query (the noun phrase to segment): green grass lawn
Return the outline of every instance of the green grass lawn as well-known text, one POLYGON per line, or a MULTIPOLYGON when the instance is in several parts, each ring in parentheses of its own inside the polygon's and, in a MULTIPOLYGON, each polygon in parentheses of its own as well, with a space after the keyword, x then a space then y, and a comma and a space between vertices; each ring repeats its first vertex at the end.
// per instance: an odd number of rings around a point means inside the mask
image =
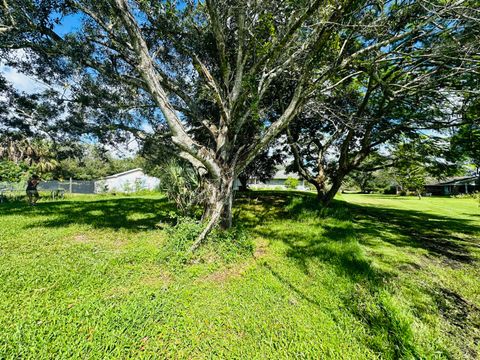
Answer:
POLYGON ((162 196, 82 196, 55 202, 40 202, 35 209, 23 203, 0 204, 0 359, 88 358, 247 359, 322 359, 477 358, 480 354, 480 207, 472 199, 428 198, 422 199, 374 195, 341 195, 331 209, 320 209, 315 205, 313 197, 289 192, 254 192, 239 197, 236 202, 235 219, 247 232, 253 244, 253 250, 235 241, 227 246, 212 242, 191 258, 181 257, 181 240, 190 228, 171 229, 172 207, 162 196))

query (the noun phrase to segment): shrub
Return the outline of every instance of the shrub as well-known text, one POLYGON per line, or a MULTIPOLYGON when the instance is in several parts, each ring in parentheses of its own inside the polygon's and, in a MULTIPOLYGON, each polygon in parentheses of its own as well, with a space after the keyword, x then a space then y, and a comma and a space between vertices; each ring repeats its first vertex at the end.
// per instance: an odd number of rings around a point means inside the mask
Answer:
POLYGON ((19 182, 23 180, 27 177, 27 166, 24 164, 17 164, 11 161, 0 161, 0 181, 9 182, 19 182))
POLYGON ((125 181, 122 185, 122 189, 124 193, 131 193, 133 190, 132 183, 131 185, 130 181, 125 181))
POLYGON ((204 225, 199 221, 190 217, 182 217, 177 219, 177 225, 164 228, 169 236, 163 252, 163 260, 174 266, 179 266, 186 263, 194 263, 209 262, 213 258, 215 263, 230 263, 242 257, 248 256, 253 253, 254 246, 248 233, 243 227, 237 226, 225 231, 215 229, 209 236, 204 244, 192 254, 188 251, 202 230, 204 225))
POLYGON ((290 177, 288 178, 287 178, 284 184, 288 189, 296 189, 299 184, 299 180, 295 178, 290 177))
POLYGON ((480 192, 476 191, 476 192, 465 194, 464 193, 460 194, 453 195, 450 197, 459 198, 470 198, 474 200, 478 200, 480 207, 480 192))
POLYGON ((197 205, 202 204, 208 195, 202 190, 200 178, 193 168, 188 164, 179 160, 172 160, 165 164, 165 165, 161 172, 157 173, 160 179, 160 188, 166 195, 170 201, 174 202, 179 212, 184 216, 191 216, 194 212, 197 205))
POLYGON ((200 233, 202 229, 202 225, 200 221, 197 220, 190 217, 181 217, 177 219, 177 224, 174 226, 165 228, 168 235, 168 247, 171 253, 178 254, 183 254, 187 252, 187 251, 193 243, 195 239, 200 233))
POLYGON ((383 190, 383 193, 387 195, 395 195, 396 193, 396 187, 394 186, 390 186, 383 190))
POLYGON ((134 180, 134 191, 137 193, 141 191, 146 189, 146 181, 144 179, 138 178, 134 180))

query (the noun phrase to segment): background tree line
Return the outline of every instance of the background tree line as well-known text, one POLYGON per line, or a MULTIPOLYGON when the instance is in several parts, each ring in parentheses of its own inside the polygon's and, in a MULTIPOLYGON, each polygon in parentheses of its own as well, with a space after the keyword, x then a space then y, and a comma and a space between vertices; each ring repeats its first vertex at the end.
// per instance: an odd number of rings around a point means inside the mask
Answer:
POLYGON ((101 146, 91 144, 73 143, 57 147, 43 139, 27 140, 29 139, 15 140, 9 138, 0 140, 0 181, 15 182, 25 181, 31 174, 36 174, 45 180, 53 179, 62 180, 72 178, 78 180, 97 180, 104 177, 143 166, 144 162, 139 156, 124 158, 115 157, 101 146))

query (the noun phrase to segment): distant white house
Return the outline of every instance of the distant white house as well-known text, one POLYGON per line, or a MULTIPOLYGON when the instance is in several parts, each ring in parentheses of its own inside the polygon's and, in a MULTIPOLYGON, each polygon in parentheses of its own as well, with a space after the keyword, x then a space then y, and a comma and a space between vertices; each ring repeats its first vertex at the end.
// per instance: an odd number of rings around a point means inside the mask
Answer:
POLYGON ((95 193, 114 192, 133 192, 141 190, 153 190, 157 189, 161 181, 157 178, 146 175, 141 168, 137 168, 128 171, 112 175, 104 178, 95 182, 95 193))
POLYGON ((257 188, 260 189, 286 189, 285 181, 289 178, 294 178, 299 180, 299 185, 297 186, 297 190, 309 190, 306 186, 305 181, 296 173, 292 173, 286 172, 285 167, 279 167, 276 172, 270 180, 266 182, 262 182, 254 178, 249 180, 249 187, 253 189, 257 188))

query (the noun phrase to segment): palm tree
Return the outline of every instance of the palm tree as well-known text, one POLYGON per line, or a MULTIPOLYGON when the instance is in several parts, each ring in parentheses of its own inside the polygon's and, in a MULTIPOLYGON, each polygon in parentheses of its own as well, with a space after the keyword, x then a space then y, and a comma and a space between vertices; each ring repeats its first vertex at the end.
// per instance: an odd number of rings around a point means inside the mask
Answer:
POLYGON ((12 161, 17 164, 22 162, 35 169, 40 175, 54 170, 58 165, 55 155, 52 148, 52 145, 44 140, 36 139, 21 138, 17 139, 12 137, 0 139, 0 159, 12 161))

